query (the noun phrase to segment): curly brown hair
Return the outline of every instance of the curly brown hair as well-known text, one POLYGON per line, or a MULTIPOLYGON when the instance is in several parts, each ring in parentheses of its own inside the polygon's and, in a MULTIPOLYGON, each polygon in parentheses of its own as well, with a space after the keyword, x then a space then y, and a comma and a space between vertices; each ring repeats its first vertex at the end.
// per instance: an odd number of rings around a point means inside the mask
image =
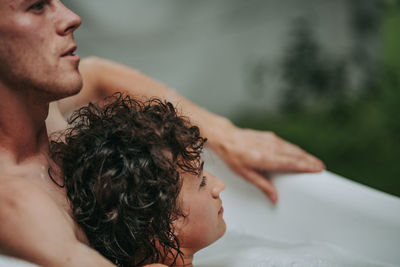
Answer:
POLYGON ((75 220, 84 230, 91 245, 104 256, 119 266, 136 266, 153 262, 163 262, 167 256, 174 255, 173 266, 178 255, 182 256, 178 240, 174 233, 172 222, 180 216, 185 216, 181 213, 178 197, 181 186, 180 171, 199 175, 202 169, 201 154, 206 139, 201 137, 198 127, 192 126, 186 118, 179 115, 171 103, 157 99, 141 102, 119 93, 107 98, 102 105, 90 103, 76 111, 68 121, 70 126, 63 134, 63 139, 51 142, 51 154, 63 171, 65 185, 75 220))

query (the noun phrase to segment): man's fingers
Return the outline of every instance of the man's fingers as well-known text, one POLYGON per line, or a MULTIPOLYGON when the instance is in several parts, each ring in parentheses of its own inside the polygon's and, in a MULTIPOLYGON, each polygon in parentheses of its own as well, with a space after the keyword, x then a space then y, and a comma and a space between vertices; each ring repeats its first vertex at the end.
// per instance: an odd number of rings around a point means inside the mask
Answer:
POLYGON ((304 157, 298 157, 283 155, 274 155, 269 158, 268 162, 266 162, 265 166, 269 166, 264 171, 285 171, 306 172, 321 172, 324 168, 324 164, 304 157))
POLYGON ((265 193, 271 201, 271 202, 275 204, 277 202, 278 198, 278 194, 276 189, 272 182, 262 175, 257 172, 250 169, 246 169, 241 175, 247 179, 247 180, 255 185, 265 193))
POLYGON ((279 144, 280 149, 276 152, 280 152, 278 153, 292 156, 305 157, 309 159, 320 163, 323 164, 321 160, 310 154, 301 148, 299 146, 289 142, 280 138, 278 138, 277 141, 280 145, 279 144))
POLYGON ((276 150, 274 155, 270 155, 270 158, 266 159, 272 165, 274 165, 274 170, 302 171, 312 172, 316 172, 321 171, 326 168, 324 163, 320 160, 314 156, 308 153, 302 149, 298 146, 284 140, 278 137, 276 140, 277 145, 276 150))

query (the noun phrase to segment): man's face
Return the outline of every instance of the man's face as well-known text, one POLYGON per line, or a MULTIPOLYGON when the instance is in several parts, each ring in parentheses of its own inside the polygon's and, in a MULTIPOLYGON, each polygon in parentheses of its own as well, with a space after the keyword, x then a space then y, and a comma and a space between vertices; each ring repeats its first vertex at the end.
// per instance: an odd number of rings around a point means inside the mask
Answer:
POLYGON ((0 0, 0 87, 5 87, 15 91, 17 90, 25 94, 29 92, 36 92, 49 100, 54 100, 77 93, 82 85, 82 80, 78 70, 79 57, 73 54, 76 45, 72 34, 81 23, 81 18, 68 9, 58 0, 0 0))

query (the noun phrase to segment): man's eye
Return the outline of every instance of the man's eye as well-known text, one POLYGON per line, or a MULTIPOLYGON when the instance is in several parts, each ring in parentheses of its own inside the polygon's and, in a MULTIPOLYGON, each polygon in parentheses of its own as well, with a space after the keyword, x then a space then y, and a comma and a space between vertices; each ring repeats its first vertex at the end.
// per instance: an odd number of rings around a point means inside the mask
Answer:
POLYGON ((200 184, 200 188, 203 187, 207 184, 207 178, 208 177, 204 176, 203 175, 202 180, 200 184))
POLYGON ((39 11, 43 9, 45 4, 46 4, 45 1, 42 1, 38 2, 29 7, 29 10, 32 10, 39 11))

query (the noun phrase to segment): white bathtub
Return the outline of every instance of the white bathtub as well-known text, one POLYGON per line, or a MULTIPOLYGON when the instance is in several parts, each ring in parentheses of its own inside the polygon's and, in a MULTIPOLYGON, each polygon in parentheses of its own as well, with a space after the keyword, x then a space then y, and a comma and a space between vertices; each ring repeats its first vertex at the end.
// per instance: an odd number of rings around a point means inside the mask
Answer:
MULTIPOLYGON (((301 174, 279 175, 273 179, 278 189, 280 200, 276 206, 271 205, 265 196, 256 188, 247 183, 228 170, 214 154, 206 153, 206 168, 226 182, 227 188, 222 194, 225 212, 224 217, 227 223, 227 234, 214 244, 198 253, 194 258, 197 267, 248 266, 262 267, 267 266, 317 266, 321 267, 336 266, 400 266, 400 199, 353 182, 328 172, 317 174, 301 174)), ((0 266, 27 266, 20 262, 12 261, 3 255, 0 259, 0 266)))
POLYGON ((342 266, 400 266, 400 198, 364 186, 326 171, 318 174, 297 174, 277 175, 273 180, 279 191, 279 202, 274 207, 259 190, 234 174, 214 155, 209 152, 206 156, 206 168, 225 181, 227 188, 221 195, 224 205, 224 217, 227 224, 227 233, 220 241, 196 254, 195 260, 198 266, 342 266))

